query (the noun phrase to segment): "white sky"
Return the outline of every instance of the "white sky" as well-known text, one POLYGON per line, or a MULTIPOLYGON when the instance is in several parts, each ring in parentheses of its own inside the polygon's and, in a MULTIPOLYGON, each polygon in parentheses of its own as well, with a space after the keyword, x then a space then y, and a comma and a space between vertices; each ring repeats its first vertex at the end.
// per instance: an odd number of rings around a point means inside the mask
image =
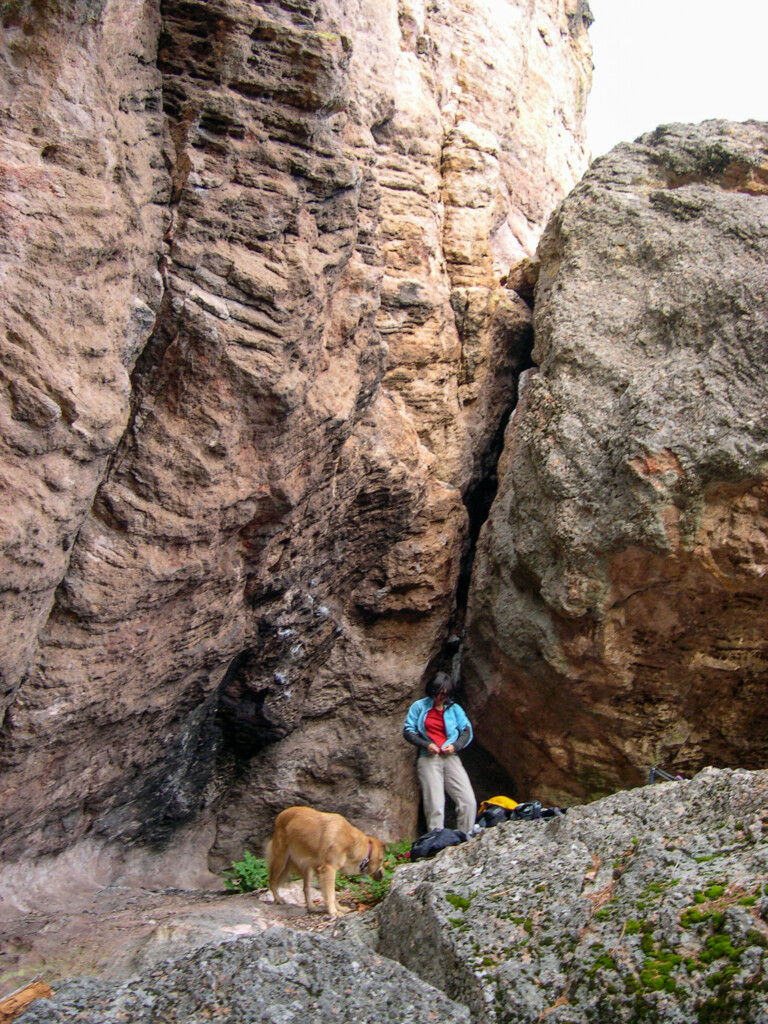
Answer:
POLYGON ((621 141, 629 141, 661 124, 675 121, 692 122, 721 117, 737 121, 752 119, 768 121, 768 0, 588 0, 596 21, 590 28, 595 71, 587 108, 588 141, 595 158, 621 141))

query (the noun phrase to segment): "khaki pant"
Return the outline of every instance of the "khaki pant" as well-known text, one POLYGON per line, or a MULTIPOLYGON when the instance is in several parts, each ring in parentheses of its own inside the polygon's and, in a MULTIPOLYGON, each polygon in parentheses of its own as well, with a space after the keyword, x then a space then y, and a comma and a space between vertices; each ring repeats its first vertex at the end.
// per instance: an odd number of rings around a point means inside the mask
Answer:
POLYGON ((470 781, 458 755, 431 755, 427 754, 417 757, 417 772, 422 793, 427 829, 444 828, 445 794, 449 795, 456 805, 457 817, 457 827, 468 834, 474 825, 477 812, 477 803, 470 781))

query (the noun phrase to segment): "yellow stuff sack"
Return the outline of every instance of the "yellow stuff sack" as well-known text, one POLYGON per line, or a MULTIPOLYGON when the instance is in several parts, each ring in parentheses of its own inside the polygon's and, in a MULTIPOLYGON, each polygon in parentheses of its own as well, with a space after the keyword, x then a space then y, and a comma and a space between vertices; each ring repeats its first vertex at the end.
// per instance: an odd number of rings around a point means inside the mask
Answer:
POLYGON ((500 806, 508 810, 512 810, 519 805, 517 802, 504 796, 495 796, 481 803, 478 810, 478 814, 482 814, 489 806, 493 805, 500 806))

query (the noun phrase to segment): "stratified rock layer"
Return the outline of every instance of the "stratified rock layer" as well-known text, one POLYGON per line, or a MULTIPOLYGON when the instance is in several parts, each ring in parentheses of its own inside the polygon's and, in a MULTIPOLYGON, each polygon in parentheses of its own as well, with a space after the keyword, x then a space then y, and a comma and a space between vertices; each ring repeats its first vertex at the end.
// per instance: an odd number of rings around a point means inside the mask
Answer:
POLYGON ((464 495, 478 485, 514 399, 517 375, 530 361, 530 308, 503 280, 533 247, 550 210, 583 169, 583 105, 589 81, 588 8, 580 0, 430 5, 161 0, 126 12, 118 0, 72 4, 65 16, 22 1, 3 6, 1 214, 11 220, 3 256, 4 318, 2 408, 10 440, 3 471, 13 494, 5 527, 7 633, 3 664, 3 855, 51 854, 83 838, 165 841, 183 821, 216 804, 219 858, 230 859, 267 834, 275 811, 294 801, 340 810, 378 834, 402 834, 414 825, 417 805, 411 751, 400 739, 401 718, 449 630, 467 534, 464 495))
MULTIPOLYGON (((79 7, 50 31, 23 17, 19 26, 4 23, 0 48, 0 269, 2 292, 0 359, 0 456, 4 501, 0 545, 2 649, 0 656, 0 722, 36 657, 39 640, 104 470, 125 428, 130 406, 130 373, 151 332, 164 286, 158 271, 170 184, 162 159, 163 125, 160 75, 153 61, 160 14, 149 5, 112 4, 79 7)), ((54 705, 43 719, 55 721, 54 705)))
POLYGON ((519 780, 521 792, 559 800, 594 795, 643 778, 651 763, 686 773, 708 763, 758 768, 768 761, 768 353, 768 125, 708 122, 696 127, 670 126, 602 157, 558 209, 541 242, 535 321, 537 373, 530 373, 506 435, 497 499, 481 539, 470 600, 467 669, 479 736, 519 780))

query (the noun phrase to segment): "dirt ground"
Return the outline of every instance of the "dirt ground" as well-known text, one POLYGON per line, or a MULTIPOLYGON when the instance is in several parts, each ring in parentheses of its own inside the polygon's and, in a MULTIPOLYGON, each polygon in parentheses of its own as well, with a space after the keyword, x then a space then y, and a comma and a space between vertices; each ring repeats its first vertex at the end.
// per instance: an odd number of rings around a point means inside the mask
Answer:
MULTIPOLYGON (((55 989, 57 981, 67 977, 91 975, 120 980, 158 961, 210 942, 221 942, 258 933, 276 924, 317 932, 333 924, 325 912, 307 915, 300 881, 283 890, 286 905, 275 905, 266 891, 245 894, 216 891, 153 890, 119 885, 67 893, 65 898, 51 898, 33 909, 4 908, 0 898, 0 999, 38 976, 55 989)), ((318 892, 315 904, 319 911, 323 905, 318 892)), ((357 909, 348 903, 345 910, 357 909)))

